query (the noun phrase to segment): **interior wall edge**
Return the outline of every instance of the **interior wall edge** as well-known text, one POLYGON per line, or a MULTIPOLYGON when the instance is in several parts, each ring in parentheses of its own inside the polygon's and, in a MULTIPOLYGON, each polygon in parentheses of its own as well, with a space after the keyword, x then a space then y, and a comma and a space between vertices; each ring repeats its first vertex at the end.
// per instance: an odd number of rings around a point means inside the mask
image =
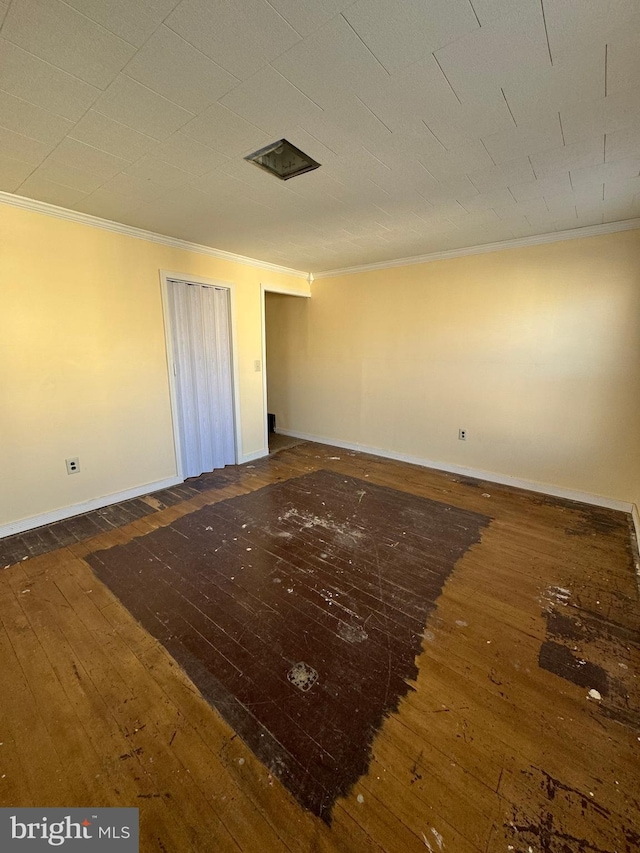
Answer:
MULTIPOLYGON (((290 429, 278 428, 275 432, 288 436, 327 445, 374 455, 441 471, 452 473, 548 495, 629 513, 633 512, 635 505, 630 502, 611 497, 584 492, 543 482, 526 480, 495 472, 447 463, 414 456, 379 447, 373 447, 328 437, 309 434, 290 429)), ((640 535, 640 518, 636 523, 636 530, 640 535)))
POLYGON ((280 295, 292 296, 306 298, 311 298, 312 294, 308 291, 287 289, 274 285, 261 283, 261 287, 263 295, 266 293, 272 293, 280 295))
POLYGON ((174 476, 163 480, 148 483, 125 490, 91 499, 80 503, 59 508, 37 515, 27 517, 0 525, 0 539, 46 525, 125 501, 180 484, 185 481, 179 477, 174 476))
POLYGON ((250 453, 244 454, 240 457, 238 464, 245 464, 265 457, 269 455, 269 451, 263 447, 262 449, 250 453))
MULTIPOLYGON (((637 504, 633 503, 631 514, 636 537, 638 552, 640 555, 640 512, 637 504)), ((637 556, 636 561, 636 572, 638 576, 638 581, 640 586, 640 557, 637 556)))

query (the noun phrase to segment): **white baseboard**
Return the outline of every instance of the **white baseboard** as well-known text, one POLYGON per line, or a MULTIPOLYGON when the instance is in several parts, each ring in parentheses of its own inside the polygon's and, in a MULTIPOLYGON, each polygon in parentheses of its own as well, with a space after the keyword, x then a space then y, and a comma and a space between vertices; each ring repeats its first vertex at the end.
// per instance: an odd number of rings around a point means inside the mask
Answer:
MULTIPOLYGON (((639 551, 640 547, 640 514, 636 504, 534 481, 529 481, 481 470, 439 462, 383 449, 314 435, 293 430, 278 428, 275 433, 318 443, 371 454, 434 469, 550 495, 631 513, 639 551)), ((0 526, 0 539, 75 516, 180 484, 185 481, 176 476, 154 482, 26 518, 0 526)), ((268 450, 263 449, 243 455, 237 464, 244 464, 268 456, 268 450)))
POLYGON ((237 464, 244 464, 248 462, 254 461, 258 459, 263 458, 269 455, 269 450, 262 448, 261 450, 246 454, 242 455, 237 464))
POLYGON ((375 447, 318 436, 297 431, 279 428, 277 432, 288 436, 355 451, 363 452, 395 460, 487 481, 575 501, 631 513, 634 506, 632 503, 557 486, 541 482, 525 480, 498 473, 436 461, 375 447))
POLYGON ((60 508, 38 515, 25 518, 0 526, 0 538, 2 538, 53 523, 98 509, 180 484, 185 481, 176 476, 96 498, 77 504, 60 508))
MULTIPOLYGON (((77 504, 64 507, 41 514, 17 520, 0 526, 0 539, 82 514, 114 504, 184 483, 184 479, 178 476, 150 483, 112 494, 96 498, 77 504)), ((267 450, 263 449, 255 452, 242 455, 237 464, 244 464, 269 455, 267 450)))

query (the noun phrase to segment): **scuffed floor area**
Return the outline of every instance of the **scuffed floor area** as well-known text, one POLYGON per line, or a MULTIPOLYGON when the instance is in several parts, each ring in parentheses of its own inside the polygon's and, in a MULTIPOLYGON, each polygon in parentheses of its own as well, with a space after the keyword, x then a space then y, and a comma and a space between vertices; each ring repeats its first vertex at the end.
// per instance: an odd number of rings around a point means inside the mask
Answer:
POLYGON ((628 516, 618 513, 307 442, 250 465, 225 470, 94 517, 84 517, 5 542, 0 583, 0 667, 0 805, 138 805, 143 851, 386 851, 562 853, 630 853, 640 848, 640 691, 638 683, 640 608, 628 516))

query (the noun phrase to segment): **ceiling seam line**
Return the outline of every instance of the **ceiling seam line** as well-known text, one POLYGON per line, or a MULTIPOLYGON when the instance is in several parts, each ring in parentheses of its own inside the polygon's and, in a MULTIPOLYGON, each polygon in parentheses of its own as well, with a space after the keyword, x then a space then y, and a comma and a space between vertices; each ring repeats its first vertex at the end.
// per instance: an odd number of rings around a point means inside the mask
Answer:
POLYGON ((543 22, 549 56, 551 65, 553 66, 553 59, 550 45, 547 25, 546 21, 546 17, 544 7, 544 0, 540 0, 543 22))
POLYGON ((462 104, 461 100, 448 78, 441 65, 435 53, 431 53, 437 65, 454 95, 460 104, 462 104))

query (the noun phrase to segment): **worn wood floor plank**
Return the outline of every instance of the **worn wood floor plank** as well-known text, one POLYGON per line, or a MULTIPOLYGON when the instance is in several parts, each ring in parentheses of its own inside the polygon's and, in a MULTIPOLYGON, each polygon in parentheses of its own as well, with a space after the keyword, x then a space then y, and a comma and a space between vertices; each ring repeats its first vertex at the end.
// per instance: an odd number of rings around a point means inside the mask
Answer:
POLYGON ((264 460, 206 475, 189 483, 0 542, 0 589, 0 805, 132 805, 141 808, 142 851, 399 853, 414 850, 496 853, 511 849, 521 853, 630 853, 639 849, 640 602, 629 523, 624 514, 320 445, 301 443, 264 460), (302 660, 320 672, 309 692, 292 691, 286 673, 302 660), (457 548, 454 537, 475 525, 479 534, 457 548), (357 724, 371 701, 386 709, 357 724), (334 771, 341 780, 338 795, 330 794, 334 771))

